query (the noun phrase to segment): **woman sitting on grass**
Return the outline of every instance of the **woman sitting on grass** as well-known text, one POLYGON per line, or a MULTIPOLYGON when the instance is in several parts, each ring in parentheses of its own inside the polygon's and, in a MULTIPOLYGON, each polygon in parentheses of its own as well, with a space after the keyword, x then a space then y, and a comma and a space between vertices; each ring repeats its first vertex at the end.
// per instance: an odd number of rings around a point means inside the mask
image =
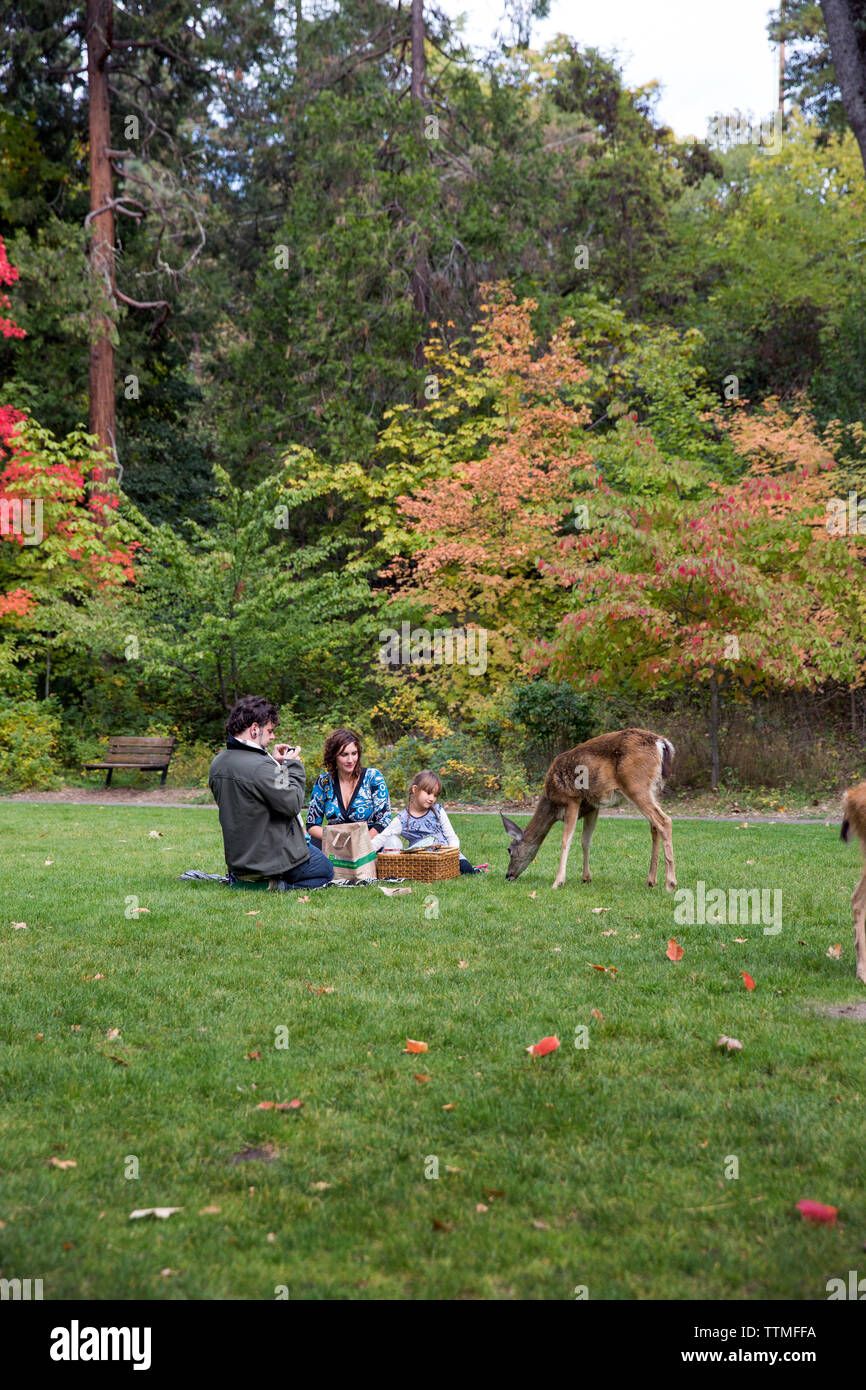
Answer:
MULTIPOLYGON (((448 847, 459 848, 459 839, 438 799, 442 791, 443 783, 438 774, 430 770, 424 770, 414 777, 409 794, 407 807, 396 816, 382 833, 382 838, 374 842, 374 846, 380 849, 401 849, 402 845, 400 837, 409 841, 409 847, 426 837, 435 836, 437 842, 448 847)), ((459 859, 460 872, 466 874, 484 872, 488 865, 474 867, 462 853, 459 859)))
POLYGON ((326 739, 323 754, 324 770, 317 778, 311 793, 306 821, 307 831, 320 849, 323 837, 323 818, 331 825, 366 822, 372 835, 382 831, 392 819, 392 814, 388 789, 382 774, 378 769, 362 767, 362 741, 357 733, 347 728, 339 728, 326 739))

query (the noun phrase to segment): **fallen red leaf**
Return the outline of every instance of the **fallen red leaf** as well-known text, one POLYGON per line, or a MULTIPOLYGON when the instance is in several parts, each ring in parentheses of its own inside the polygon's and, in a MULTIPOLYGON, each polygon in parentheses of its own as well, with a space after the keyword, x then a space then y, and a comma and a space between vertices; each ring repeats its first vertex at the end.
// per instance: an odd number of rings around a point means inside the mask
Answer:
POLYGON ((424 1083, 428 1082, 432 1079, 430 1074, 422 1074, 414 1073, 414 1079, 419 1083, 424 1083))
POLYGON ((745 988, 750 991, 756 988, 754 979, 746 972, 740 972, 744 981, 745 988))
POLYGON ((426 1053, 428 1050, 428 1043, 407 1038, 407 1045, 403 1052, 414 1054, 426 1053))
POLYGON ((684 954, 684 948, 678 944, 675 937, 669 940, 666 952, 667 958, 675 962, 681 960, 684 954))
POLYGON ((835 1224, 838 1208, 810 1200, 804 1200, 797 1202, 796 1207, 807 1222, 819 1224, 835 1224))
POLYGON ((842 947, 840 943, 836 943, 828 948, 826 955, 831 958, 837 959, 837 960, 841 958, 842 951, 842 947))
POLYGON ((305 1103, 299 1099, 294 1099, 288 1102, 277 1103, 274 1108, 281 1111, 300 1109, 305 1103))
POLYGON ((601 1011, 595 1008, 591 1008, 591 1015, 599 1021, 603 1021, 604 1017, 601 1011))
POLYGON ((557 1036, 553 1035, 544 1037, 537 1043, 525 1048, 530 1055, 537 1056, 544 1056, 559 1049, 560 1042, 557 1036))

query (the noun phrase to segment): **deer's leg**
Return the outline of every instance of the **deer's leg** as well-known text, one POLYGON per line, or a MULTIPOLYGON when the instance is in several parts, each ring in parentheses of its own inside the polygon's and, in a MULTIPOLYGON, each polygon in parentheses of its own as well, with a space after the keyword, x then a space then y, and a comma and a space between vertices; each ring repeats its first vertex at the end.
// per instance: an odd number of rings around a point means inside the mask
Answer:
POLYGON ((558 873, 552 887, 557 888, 562 887, 565 881, 566 867, 570 845, 578 818, 578 804, 575 800, 567 804, 563 822, 563 831, 562 848, 558 873))
POLYGON ((856 978, 866 984, 866 872, 855 889, 852 898, 856 962, 856 978))
MULTIPOLYGON (((672 821, 656 803, 648 791, 637 790, 626 793, 637 808, 649 822, 653 837, 654 856, 657 860, 655 836, 660 835, 664 855, 666 876, 666 889, 671 892, 677 887, 672 842, 672 821)), ((651 871, 647 881, 649 886, 654 886, 653 863, 651 859, 651 871)))
POLYGON ((661 842, 660 833, 654 824, 650 823, 652 841, 651 860, 649 873, 647 882, 649 887, 654 887, 656 883, 659 850, 661 842))
POLYGON ((592 837, 599 812, 598 807, 588 810, 584 819, 582 834, 583 866, 582 881, 586 883, 592 882, 589 868, 589 854, 592 837))

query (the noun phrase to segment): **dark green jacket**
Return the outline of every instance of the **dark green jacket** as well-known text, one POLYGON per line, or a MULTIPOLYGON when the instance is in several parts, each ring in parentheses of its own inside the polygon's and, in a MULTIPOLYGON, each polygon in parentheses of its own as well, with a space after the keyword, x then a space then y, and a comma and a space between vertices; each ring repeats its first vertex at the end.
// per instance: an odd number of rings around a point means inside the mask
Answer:
POLYGON ((305 775, 303 765, 299 760, 287 761, 281 770, 266 752, 244 744, 229 736, 227 747, 216 755, 210 767, 209 785, 218 806, 228 870, 240 876, 257 874, 267 877, 277 877, 307 860, 309 853, 304 832, 298 818, 305 796, 305 775))

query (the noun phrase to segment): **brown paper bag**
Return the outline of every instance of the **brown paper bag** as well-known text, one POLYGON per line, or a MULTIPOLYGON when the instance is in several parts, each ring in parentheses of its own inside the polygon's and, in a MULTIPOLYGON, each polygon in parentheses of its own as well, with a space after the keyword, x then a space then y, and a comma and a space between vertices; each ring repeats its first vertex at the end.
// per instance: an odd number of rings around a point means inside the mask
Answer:
POLYGON ((323 832, 323 852, 333 865, 335 878, 356 882, 376 880, 376 853, 371 844, 369 829, 365 821, 357 823, 326 825, 323 832))

